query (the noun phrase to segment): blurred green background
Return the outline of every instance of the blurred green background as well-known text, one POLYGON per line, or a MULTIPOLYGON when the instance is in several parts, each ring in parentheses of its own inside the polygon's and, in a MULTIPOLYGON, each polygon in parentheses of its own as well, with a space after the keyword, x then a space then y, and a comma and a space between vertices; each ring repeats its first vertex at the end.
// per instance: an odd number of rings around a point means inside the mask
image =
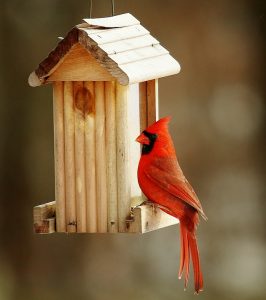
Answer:
MULTIPOLYGON (((159 0, 116 0, 116 14, 130 12, 162 43, 181 64, 182 70, 179 75, 160 80, 160 116, 172 115, 171 130, 181 165, 198 194, 209 220, 200 224, 198 235, 202 264, 205 280, 205 291, 198 297, 202 299, 266 299, 265 176, 265 45, 265 1, 253 0, 220 1, 194 0, 181 1, 159 0)), ((31 89, 27 84, 28 75, 56 44, 56 38, 63 35, 83 18, 89 16, 89 1, 59 0, 0 1, 0 137, 1 200, 0 205, 0 300, 73 300, 137 299, 150 300, 194 299, 192 273, 189 289, 184 293, 183 284, 177 277, 179 262, 179 230, 177 225, 143 235, 106 235, 102 234, 80 235, 33 235, 32 230, 32 206, 54 200, 52 93, 51 85, 31 89)), ((110 1, 98 0, 94 2, 93 17, 110 16, 110 1)))

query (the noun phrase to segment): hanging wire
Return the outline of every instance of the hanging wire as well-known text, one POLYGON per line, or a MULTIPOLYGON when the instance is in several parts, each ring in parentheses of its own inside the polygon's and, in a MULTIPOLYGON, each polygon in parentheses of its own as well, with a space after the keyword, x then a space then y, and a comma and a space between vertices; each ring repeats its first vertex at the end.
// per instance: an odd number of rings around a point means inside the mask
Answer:
MULTIPOLYGON (((89 7, 89 18, 92 18, 93 2, 93 0, 90 0, 89 7)), ((111 0, 111 4, 112 16, 114 16, 115 12, 115 0, 111 0)))
POLYGON ((93 4, 93 0, 90 0, 90 4, 89 13, 89 18, 92 18, 92 12, 93 4))
POLYGON ((112 6, 112 16, 114 16, 115 12, 115 0, 111 0, 112 6))

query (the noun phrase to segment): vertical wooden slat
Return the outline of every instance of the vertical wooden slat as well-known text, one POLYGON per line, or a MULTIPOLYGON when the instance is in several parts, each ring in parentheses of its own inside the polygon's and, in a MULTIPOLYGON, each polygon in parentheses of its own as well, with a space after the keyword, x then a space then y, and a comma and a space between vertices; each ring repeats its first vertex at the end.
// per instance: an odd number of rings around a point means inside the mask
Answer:
POLYGON ((104 88, 104 82, 95 82, 95 133, 96 155, 96 184, 97 206, 97 232, 107 232, 107 204, 106 169, 106 158, 105 135, 105 106, 104 95, 105 97, 104 88))
POLYGON ((147 121, 148 125, 150 125, 154 123, 154 122, 158 120, 158 79, 154 79, 154 80, 147 81, 147 121))
POLYGON ((86 88, 88 92, 87 112, 85 115, 85 161, 86 183, 87 221, 87 232, 97 232, 97 216, 96 193, 95 165, 95 105, 94 82, 84 82, 84 88, 86 88))
POLYGON ((64 120, 67 120, 64 122, 65 136, 65 181, 66 213, 66 220, 67 232, 76 232, 76 222, 77 224, 76 215, 75 187, 75 165, 74 144, 75 146, 74 137, 75 130, 74 121, 74 107, 73 86, 73 82, 64 82, 64 120))
POLYGON ((140 99, 140 88, 138 83, 129 85, 128 102, 127 108, 128 110, 128 136, 129 140, 128 142, 129 146, 130 158, 130 175, 131 193, 131 197, 137 197, 141 195, 141 191, 138 182, 137 178, 137 174, 138 166, 140 158, 140 144, 136 142, 136 138, 140 133, 140 125, 141 121, 140 106, 141 108, 140 99))
POLYGON ((115 106, 115 98, 116 94, 115 87, 115 82, 108 81, 110 82, 105 82, 105 94, 106 116, 106 152, 107 174, 107 188, 108 210, 108 232, 118 232, 118 223, 117 200, 117 191, 116 153, 116 129, 115 106))
POLYGON ((65 178, 64 155, 64 86, 63 82, 54 82, 53 87, 53 103, 54 125, 54 150, 55 172, 55 190, 56 212, 56 224, 57 232, 66 232, 65 207, 65 178))
POLYGON ((118 190, 117 188, 118 202, 118 212, 119 232, 126 232, 126 218, 129 216, 131 203, 130 202, 130 180, 129 157, 129 150, 128 127, 127 109, 128 93, 128 86, 123 86, 117 83, 116 88, 116 122, 117 128, 116 132, 117 144, 117 182, 118 190))
POLYGON ((141 132, 146 129, 147 125, 147 82, 141 82, 139 85, 139 102, 140 120, 140 132, 141 132))
POLYGON ((76 204, 77 226, 77 232, 86 232, 86 197, 85 174, 85 119, 85 104, 88 97, 87 90, 83 88, 83 82, 76 81, 72 84, 74 84, 74 92, 75 114, 75 186, 76 204))

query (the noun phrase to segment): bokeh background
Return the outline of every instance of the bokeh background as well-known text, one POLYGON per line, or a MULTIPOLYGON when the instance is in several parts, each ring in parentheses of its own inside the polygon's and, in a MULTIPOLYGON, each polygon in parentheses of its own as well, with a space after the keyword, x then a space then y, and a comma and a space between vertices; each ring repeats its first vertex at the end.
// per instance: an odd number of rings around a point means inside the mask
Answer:
MULTIPOLYGON (((116 0, 116 14, 130 12, 179 60, 183 71, 178 75, 160 80, 160 116, 173 115, 171 130, 181 165, 198 194, 209 220, 201 222, 198 232, 199 244, 205 281, 205 291, 200 295, 199 299, 266 299, 266 274, 265 140, 265 1, 253 0, 218 0, 214 1, 200 0, 175 1, 165 0, 116 0)), ((32 234, 32 206, 54 200, 52 94, 51 85, 32 89, 27 84, 28 75, 56 44, 56 38, 63 35, 83 18, 89 16, 89 1, 73 0, 0 0, 0 142, 1 198, 0 207, 0 300, 73 300, 137 299, 150 300, 194 299, 192 279, 188 291, 183 292, 183 282, 178 280, 177 271, 179 264, 179 234, 178 225, 143 235, 106 235, 102 234, 86 235, 68 235, 58 234, 43 236, 32 234)), ((93 17, 110 16, 110 0, 94 0, 93 17)))

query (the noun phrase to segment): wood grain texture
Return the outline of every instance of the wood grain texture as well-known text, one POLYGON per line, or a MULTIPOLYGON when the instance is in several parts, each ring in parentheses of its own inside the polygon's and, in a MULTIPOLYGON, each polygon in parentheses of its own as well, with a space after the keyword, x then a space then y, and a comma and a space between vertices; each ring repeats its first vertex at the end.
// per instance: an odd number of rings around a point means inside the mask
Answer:
POLYGON ((148 126, 152 124, 158 120, 158 79, 153 80, 147 81, 147 124, 148 126))
POLYGON ((108 210, 108 232, 118 232, 118 218, 117 195, 117 177, 116 162, 117 164, 116 155, 116 117, 115 113, 116 99, 116 91, 115 82, 105 82, 105 93, 106 115, 106 147, 107 169, 107 188, 108 210))
POLYGON ((129 148, 128 125, 127 107, 128 103, 128 86, 123 86, 117 83, 116 88, 116 121, 117 127, 116 132, 117 152, 117 183, 118 189, 117 193, 118 197, 118 212, 119 232, 125 232, 126 228, 126 220, 130 212, 130 192, 131 194, 130 185, 130 178, 129 155, 129 148))
POLYGON ((118 54, 122 52, 125 52, 145 47, 159 44, 159 41, 155 39, 155 38, 148 34, 144 35, 129 39, 125 42, 125 40, 121 40, 101 45, 101 49, 105 51, 108 55, 114 54, 118 54))
POLYGON ((57 232, 66 232, 65 201, 65 178, 64 147, 65 143, 64 142, 64 86, 63 82, 55 82, 53 86, 53 102, 54 124, 54 152, 55 174, 55 190, 56 212, 56 222, 57 232))
POLYGON ((73 46, 65 56, 61 64, 56 69, 47 79, 48 82, 57 81, 108 81, 114 79, 112 75, 103 67, 97 61, 83 46, 77 43, 73 46))
POLYGON ((166 54, 170 53, 169 52, 159 44, 155 45, 152 45, 135 49, 130 50, 121 52, 121 53, 110 54, 109 57, 119 65, 119 66, 125 64, 132 63, 143 60, 148 59, 166 54))
POLYGON ((140 132, 140 119, 139 100, 140 96, 139 89, 139 84, 134 84, 130 85, 129 84, 128 103, 127 107, 128 111, 128 140, 130 161, 129 165, 130 169, 130 173, 131 197, 141 196, 141 191, 138 183, 137 174, 138 166, 140 158, 140 144, 136 140, 137 136, 139 136, 140 132))
POLYGON ((83 88, 83 82, 75 81, 77 82, 73 82, 73 87, 75 110, 75 190, 76 204, 77 226, 77 232, 86 232, 86 197, 85 174, 85 116, 86 104, 88 96, 86 89, 83 88))
POLYGON ((96 146, 95 141, 95 101, 94 82, 84 82, 84 86, 87 90, 89 95, 88 100, 88 111, 85 116, 85 157, 86 185, 87 219, 87 232, 92 233, 97 231, 97 214, 96 191, 96 170, 95 172, 96 164, 96 157, 95 150, 96 146))
POLYGON ((139 100, 140 120, 140 132, 141 132, 146 129, 148 123, 147 118, 147 110, 148 112, 147 103, 147 82, 145 81, 146 82, 141 82, 139 85, 139 92, 140 96, 139 100))
POLYGON ((72 46, 78 42, 79 32, 78 28, 73 28, 73 29, 69 31, 65 38, 59 42, 56 48, 52 51, 49 54, 39 65, 37 69, 35 71, 36 76, 37 76, 43 85, 46 81, 46 77, 53 73, 53 72, 63 61, 64 56, 68 53, 72 46))
POLYGON ((66 222, 67 232, 76 232, 76 226, 77 222, 76 213, 75 183, 75 122, 74 107, 73 82, 64 82, 64 120, 68 120, 64 122, 65 138, 65 182, 66 214, 66 222))
POLYGON ((109 30, 103 30, 102 32, 92 33, 91 34, 90 29, 81 29, 88 33, 90 37, 97 45, 101 45, 107 43, 118 41, 122 39, 128 39, 147 34, 150 32, 143 27, 144 26, 138 25, 135 25, 126 27, 118 28, 113 28, 109 30))
POLYGON ((125 64, 119 65, 119 69, 123 72, 128 76, 128 83, 133 84, 131 83, 141 82, 154 79, 168 76, 179 73, 180 70, 180 66, 175 59, 168 54, 158 56, 135 61, 125 64))
POLYGON ((106 165, 106 155, 105 132, 105 101, 104 82, 95 82, 95 131, 96 129, 95 143, 97 148, 96 151, 96 183, 97 205, 97 231, 102 233, 107 232, 107 200, 106 165))

